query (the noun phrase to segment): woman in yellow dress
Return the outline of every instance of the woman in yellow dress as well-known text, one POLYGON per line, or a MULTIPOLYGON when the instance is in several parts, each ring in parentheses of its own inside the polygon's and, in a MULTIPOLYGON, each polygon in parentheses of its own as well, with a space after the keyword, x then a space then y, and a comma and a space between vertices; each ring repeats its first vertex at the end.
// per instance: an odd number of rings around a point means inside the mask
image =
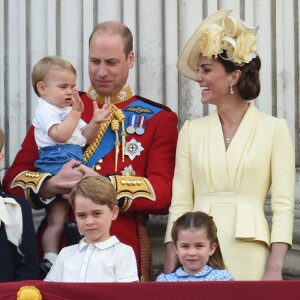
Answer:
POLYGON ((202 103, 216 105, 216 111, 207 116, 186 122, 180 132, 177 148, 175 173, 173 183, 173 194, 165 240, 166 248, 165 273, 173 272, 175 253, 171 243, 171 229, 175 220, 188 211, 204 211, 212 216, 218 228, 218 236, 226 267, 236 280, 282 280, 282 268, 286 253, 292 242, 295 177, 295 164, 293 143, 285 120, 261 113, 250 101, 256 98, 260 91, 259 73, 261 62, 256 50, 256 28, 249 28, 232 10, 222 9, 211 15, 202 22, 185 46, 179 58, 177 66, 181 75, 198 82, 201 89, 202 103), (270 231, 264 212, 264 203, 271 187, 272 227, 270 231))

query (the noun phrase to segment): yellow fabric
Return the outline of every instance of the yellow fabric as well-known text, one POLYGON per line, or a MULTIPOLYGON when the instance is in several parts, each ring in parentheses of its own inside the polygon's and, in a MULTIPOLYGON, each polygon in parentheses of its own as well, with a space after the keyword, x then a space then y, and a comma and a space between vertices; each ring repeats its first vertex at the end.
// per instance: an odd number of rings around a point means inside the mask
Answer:
MULTIPOLYGON (((292 243, 295 178, 295 166, 294 149, 290 134, 285 120, 266 115, 261 112, 251 104, 227 150, 225 148, 221 124, 217 112, 205 117, 186 122, 180 132, 177 148, 175 173, 173 183, 173 195, 169 216, 165 242, 171 241, 171 230, 173 222, 184 213, 188 211, 202 210, 212 215, 217 226, 219 239, 225 262, 233 276, 240 273, 240 266, 235 257, 240 254, 246 261, 251 255, 250 250, 246 253, 244 247, 238 246, 246 243, 260 246, 262 241, 267 245, 276 242, 292 243), (272 214, 272 232, 270 233, 263 209, 265 200, 272 184, 271 196, 272 214)), ((252 270, 255 274, 256 265, 248 264, 248 269, 241 271, 247 278, 242 278, 238 275, 239 279, 247 279, 252 270)), ((261 279, 261 270, 255 275, 251 275, 251 279, 261 279)), ((265 253, 261 255, 267 260, 265 253)))

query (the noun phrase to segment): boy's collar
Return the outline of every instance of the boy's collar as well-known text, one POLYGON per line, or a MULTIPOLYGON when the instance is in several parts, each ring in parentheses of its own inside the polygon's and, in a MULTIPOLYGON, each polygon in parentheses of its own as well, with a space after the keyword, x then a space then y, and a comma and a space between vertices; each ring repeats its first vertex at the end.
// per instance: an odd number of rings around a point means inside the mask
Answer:
POLYGON ((116 236, 112 236, 107 239, 107 240, 100 242, 92 244, 86 242, 84 237, 79 243, 79 251, 81 251, 85 248, 89 246, 93 246, 98 248, 99 249, 107 249, 111 247, 116 244, 120 243, 116 236))

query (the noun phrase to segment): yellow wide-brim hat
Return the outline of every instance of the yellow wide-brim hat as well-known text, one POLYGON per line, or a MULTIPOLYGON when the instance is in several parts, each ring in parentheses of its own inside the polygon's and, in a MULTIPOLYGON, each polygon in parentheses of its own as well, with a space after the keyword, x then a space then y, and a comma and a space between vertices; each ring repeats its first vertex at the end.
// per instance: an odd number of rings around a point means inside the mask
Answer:
POLYGON ((201 52, 198 44, 200 32, 205 26, 213 24, 217 24, 226 28, 227 31, 230 30, 232 31, 231 38, 231 40, 236 38, 240 33, 245 32, 250 32, 255 35, 259 26, 253 27, 249 27, 234 13, 232 9, 221 9, 212 14, 203 20, 199 26, 185 45, 180 55, 178 60, 177 65, 178 70, 181 75, 190 79, 195 80, 197 76, 197 65, 201 52))

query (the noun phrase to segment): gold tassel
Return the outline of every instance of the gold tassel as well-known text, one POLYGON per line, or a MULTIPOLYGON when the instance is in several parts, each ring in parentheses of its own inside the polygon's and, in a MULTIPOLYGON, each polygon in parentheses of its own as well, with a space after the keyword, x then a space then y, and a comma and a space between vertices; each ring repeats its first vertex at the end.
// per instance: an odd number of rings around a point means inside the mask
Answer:
POLYGON ((120 144, 118 136, 119 126, 119 121, 115 119, 113 121, 112 119, 111 125, 112 129, 115 133, 116 138, 115 145, 115 173, 117 170, 117 166, 118 158, 119 148, 120 144))
POLYGON ((121 134, 122 142, 122 162, 124 162, 126 138, 125 125, 125 116, 121 109, 120 109, 116 106, 110 102, 109 109, 113 109, 115 110, 110 116, 110 120, 105 122, 101 124, 98 135, 92 144, 89 145, 84 154, 84 159, 86 163, 91 157, 96 150, 102 140, 103 137, 110 123, 112 128, 112 129, 115 133, 116 138, 115 145, 115 171, 117 171, 117 163, 120 144, 118 136, 119 127, 119 123, 123 124, 122 125, 122 130, 121 134))
POLYGON ((125 144, 126 140, 125 139, 126 135, 124 122, 125 120, 125 116, 121 109, 118 109, 116 106, 115 109, 116 107, 115 116, 122 125, 122 131, 121 135, 122 139, 122 162, 124 162, 125 150, 125 144))
MULTIPOLYGON (((94 153, 102 140, 103 137, 112 121, 113 117, 114 119, 114 115, 112 112, 109 117, 109 121, 103 122, 100 126, 98 134, 94 141, 88 147, 85 151, 84 154, 84 159, 85 163, 87 163, 94 153)), ((110 105, 108 109, 116 108, 111 105, 110 105)))

